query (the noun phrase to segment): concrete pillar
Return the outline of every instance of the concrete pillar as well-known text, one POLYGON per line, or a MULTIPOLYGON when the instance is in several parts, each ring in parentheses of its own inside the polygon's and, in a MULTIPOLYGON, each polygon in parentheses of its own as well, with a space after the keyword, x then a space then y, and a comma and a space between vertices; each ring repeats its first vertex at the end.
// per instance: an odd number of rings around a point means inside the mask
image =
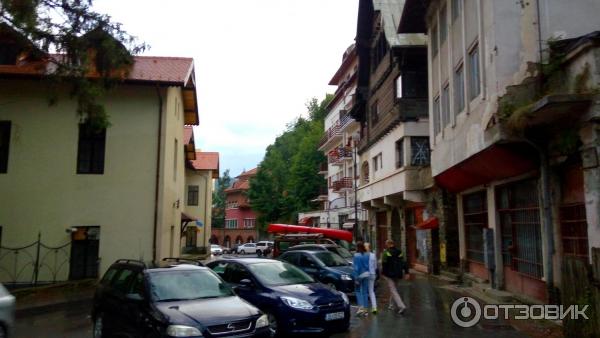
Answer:
POLYGON ((494 275, 489 277, 493 279, 494 286, 497 288, 504 288, 504 273, 502 251, 502 236, 500 224, 497 216, 495 196, 495 186, 488 186, 486 190, 487 195, 486 197, 487 201, 488 219, 488 227, 494 231, 494 252, 495 264, 494 275))
POLYGON ((582 151, 582 162, 584 178, 585 202, 587 225, 588 223, 588 236, 590 264, 592 259, 591 248, 600 248, 600 124, 591 122, 582 127, 580 131, 580 137, 583 144, 582 151))

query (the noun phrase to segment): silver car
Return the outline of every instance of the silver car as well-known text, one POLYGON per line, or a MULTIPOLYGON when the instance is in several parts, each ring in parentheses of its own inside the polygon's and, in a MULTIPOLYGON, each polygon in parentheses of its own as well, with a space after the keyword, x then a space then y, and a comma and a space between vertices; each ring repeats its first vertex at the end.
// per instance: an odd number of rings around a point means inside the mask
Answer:
POLYGON ((15 297, 0 283, 0 338, 4 338, 9 336, 9 334, 12 330, 13 325, 14 321, 15 303, 15 297))

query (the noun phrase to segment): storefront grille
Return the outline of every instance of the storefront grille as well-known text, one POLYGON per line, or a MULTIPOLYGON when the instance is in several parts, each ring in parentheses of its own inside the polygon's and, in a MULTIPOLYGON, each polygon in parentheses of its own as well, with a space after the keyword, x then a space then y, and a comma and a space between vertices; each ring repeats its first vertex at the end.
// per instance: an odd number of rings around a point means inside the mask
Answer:
POLYGON ((487 200, 485 191, 481 191, 463 196, 463 212, 466 237, 466 241, 467 259, 473 261, 483 263, 484 259, 483 248, 483 229, 488 227, 488 223, 487 200))
POLYGON ((496 201, 500 222, 502 238, 502 252, 504 265, 509 266, 515 271, 536 278, 543 277, 542 260, 542 247, 540 213, 537 180, 527 180, 503 186, 497 189, 496 201))
POLYGON ((576 204, 564 205, 560 207, 560 218, 563 253, 566 256, 581 258, 587 262, 588 258, 588 246, 587 225, 585 205, 581 202, 576 204))

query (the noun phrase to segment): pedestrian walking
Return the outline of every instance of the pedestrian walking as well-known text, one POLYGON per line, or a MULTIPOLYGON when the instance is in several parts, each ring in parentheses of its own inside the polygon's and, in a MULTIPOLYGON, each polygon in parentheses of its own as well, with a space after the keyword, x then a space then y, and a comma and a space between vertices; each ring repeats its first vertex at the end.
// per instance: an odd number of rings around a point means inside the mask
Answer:
POLYGON ((355 290, 357 301, 359 308, 357 312, 357 316, 364 316, 368 315, 368 310, 369 303, 368 299, 369 271, 369 255, 366 251, 365 244, 360 240, 356 245, 357 251, 354 256, 353 261, 353 274, 355 282, 355 290))
POLYGON ((399 294, 396 285, 398 280, 402 279, 404 272, 408 273, 404 260, 403 253, 395 247, 395 243, 391 240, 386 240, 386 248, 382 255, 382 271, 383 277, 388 286, 390 294, 390 302, 389 309, 398 311, 396 312, 402 315, 406 308, 406 306, 399 294))
POLYGON ((371 305, 371 311, 373 314, 377 314, 377 302, 374 290, 375 283, 377 276, 377 268, 378 264, 376 254, 371 251, 370 243, 365 243, 365 248, 369 256, 369 276, 368 293, 371 305))

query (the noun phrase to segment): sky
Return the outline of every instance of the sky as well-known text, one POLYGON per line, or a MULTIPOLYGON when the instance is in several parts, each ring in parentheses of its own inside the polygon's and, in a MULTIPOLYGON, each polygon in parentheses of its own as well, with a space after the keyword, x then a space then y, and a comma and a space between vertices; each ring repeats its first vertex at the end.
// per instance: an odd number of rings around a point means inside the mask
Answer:
POLYGON ((285 125, 300 115, 306 115, 306 103, 312 98, 324 99, 326 93, 333 93, 336 88, 327 84, 341 63, 343 51, 355 41, 358 0, 98 0, 94 1, 94 10, 108 14, 116 21, 123 24, 123 29, 152 47, 142 55, 194 57, 199 109, 200 125, 194 128, 196 147, 204 151, 216 151, 220 153, 220 170, 230 169, 232 177, 257 166, 262 159, 266 149, 285 129, 285 125))

